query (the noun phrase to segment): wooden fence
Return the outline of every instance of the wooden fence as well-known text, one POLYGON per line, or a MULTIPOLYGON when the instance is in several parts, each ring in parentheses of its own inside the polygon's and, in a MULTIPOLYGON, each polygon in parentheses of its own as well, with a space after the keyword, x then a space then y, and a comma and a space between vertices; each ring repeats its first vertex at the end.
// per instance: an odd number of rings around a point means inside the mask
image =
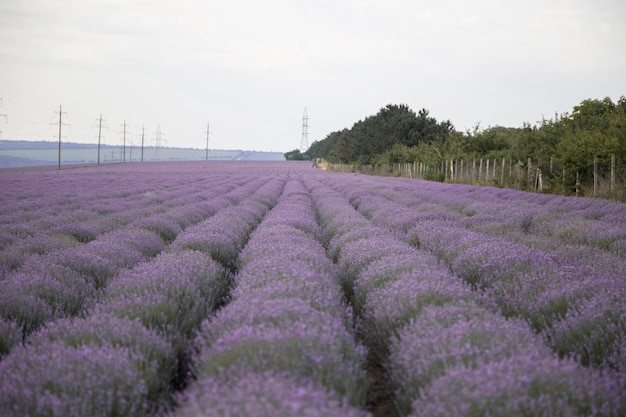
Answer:
POLYGON ((600 162, 597 157, 593 157, 593 180, 583 182, 577 173, 569 172, 552 158, 533 160, 529 158, 524 162, 505 158, 477 159, 468 160, 462 159, 444 160, 435 166, 420 162, 376 165, 356 165, 328 164, 328 170, 344 172, 355 172, 372 175, 395 176, 465 184, 486 185, 540 192, 569 195, 603 197, 624 200, 626 199, 626 165, 616 163, 615 155, 611 155, 610 160, 600 162))

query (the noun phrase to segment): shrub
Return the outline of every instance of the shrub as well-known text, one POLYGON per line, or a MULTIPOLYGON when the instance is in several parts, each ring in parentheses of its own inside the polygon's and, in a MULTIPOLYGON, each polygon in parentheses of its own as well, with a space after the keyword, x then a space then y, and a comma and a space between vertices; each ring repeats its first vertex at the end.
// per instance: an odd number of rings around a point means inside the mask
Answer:
POLYGON ((204 377, 190 388, 181 399, 183 406, 171 415, 173 417, 218 416, 295 417, 321 416, 334 417, 365 417, 371 415, 361 409, 352 407, 344 401, 342 397, 305 378, 296 378, 291 374, 272 371, 258 373, 250 372, 235 372, 237 378, 224 379, 217 377, 204 377))
POLYGON ((142 370, 137 367, 137 355, 127 348, 106 346, 94 348, 93 346, 69 347, 62 343, 47 343, 40 346, 15 347, 0 363, 0 408, 7 417, 31 415, 44 416, 147 416, 150 409, 147 401, 148 391, 142 370))

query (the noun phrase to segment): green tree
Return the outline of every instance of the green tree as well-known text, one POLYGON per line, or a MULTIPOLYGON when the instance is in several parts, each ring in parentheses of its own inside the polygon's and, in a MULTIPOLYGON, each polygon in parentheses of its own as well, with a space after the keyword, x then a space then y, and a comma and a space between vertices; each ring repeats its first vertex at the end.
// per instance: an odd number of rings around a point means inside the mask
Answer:
POLYGON ((307 160, 310 158, 309 157, 301 153, 300 149, 295 149, 295 150, 288 152, 284 153, 285 159, 288 160, 307 160))

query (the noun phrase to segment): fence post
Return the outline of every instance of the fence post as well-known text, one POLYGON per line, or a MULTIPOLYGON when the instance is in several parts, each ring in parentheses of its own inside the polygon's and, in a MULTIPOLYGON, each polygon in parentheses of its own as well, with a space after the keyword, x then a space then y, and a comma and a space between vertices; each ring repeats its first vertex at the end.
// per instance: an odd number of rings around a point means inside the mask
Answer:
POLYGON ((553 164, 554 158, 552 155, 550 158, 550 175, 552 175, 553 171, 553 164))
POLYGON ((597 195, 598 182, 597 157, 598 156, 594 155, 593 166, 593 175, 594 179, 593 190, 593 196, 596 197, 597 195))
POLYGON ((490 166, 490 159, 487 159, 486 161, 485 178, 485 182, 489 182, 490 166))
POLYGON ((464 161, 465 160, 461 159, 460 164, 460 172, 462 176, 462 181, 465 181, 464 161))
POLYGON ((611 154, 611 163, 610 182, 610 191, 613 192, 615 188, 615 172, 616 162, 615 153, 611 154))
POLYGON ((451 182, 454 182, 454 174, 453 161, 451 158, 449 161, 449 174, 450 178, 449 178, 451 182))

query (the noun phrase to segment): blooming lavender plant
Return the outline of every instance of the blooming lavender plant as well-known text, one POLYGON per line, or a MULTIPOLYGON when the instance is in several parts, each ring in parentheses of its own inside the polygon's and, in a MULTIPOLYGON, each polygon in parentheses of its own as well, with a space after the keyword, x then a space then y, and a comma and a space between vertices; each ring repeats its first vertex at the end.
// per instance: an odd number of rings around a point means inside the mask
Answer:
POLYGON ((572 416, 576 415, 595 416, 619 416, 624 414, 624 395, 611 377, 584 368, 572 361, 567 362, 534 354, 534 353, 515 355, 474 369, 463 367, 452 368, 443 376, 434 381, 413 404, 413 411, 409 416, 481 416, 486 415, 509 416, 572 416))
POLYGON ((624 365, 626 358, 622 357, 626 346, 626 307, 623 301, 626 294, 625 289, 606 288, 605 290, 597 292, 594 296, 577 304, 575 308, 569 309, 563 320, 557 321, 543 332, 550 345, 562 356, 571 355, 577 358, 582 364, 606 367, 622 372, 626 372, 624 365))
POLYGON ((224 268, 202 253, 194 251, 182 251, 174 253, 164 253, 151 262, 145 263, 117 277, 107 287, 98 309, 112 312, 121 317, 140 318, 148 328, 160 330, 168 334, 182 335, 186 338, 193 338, 195 332, 207 315, 222 302, 230 283, 230 275, 224 268))
POLYGON ((43 349, 45 345, 57 343, 61 343, 68 347, 78 349, 83 347, 104 348, 108 346, 115 348, 120 347, 125 348, 133 354, 132 364, 140 373, 148 391, 147 398, 153 409, 161 408, 167 405, 167 400, 172 388, 171 384, 176 366, 173 347, 155 332, 147 329, 138 320, 122 319, 106 313, 91 315, 83 319, 65 319, 52 322, 48 324, 41 330, 33 334, 28 338, 27 343, 37 349, 43 349))
POLYGON ((16 347, 0 363, 0 408, 7 417, 28 415, 39 416, 143 416, 149 414, 148 391, 142 370, 138 367, 137 355, 127 348, 107 346, 95 347, 87 345, 79 347, 69 347, 62 343, 46 343, 39 346, 16 347))
POLYGON ((186 392, 182 400, 184 405, 173 413, 172 417, 211 416, 246 416, 269 417, 277 416, 292 417, 365 417, 371 415, 361 409, 351 406, 339 395, 309 380, 294 377, 286 372, 267 371, 259 373, 251 372, 234 372, 239 378, 204 378, 186 392))
POLYGON ((232 367, 236 364, 244 369, 256 372, 262 372, 271 370, 289 372, 300 377, 310 378, 350 399, 352 404, 363 404, 364 375, 361 367, 364 359, 364 351, 355 348, 353 337, 346 329, 343 321, 294 300, 266 300, 262 302, 249 300, 243 301, 221 311, 219 315, 203 329, 201 343, 204 347, 198 366, 199 376, 215 375, 223 369, 232 367), (247 309, 242 313, 235 311, 235 305, 238 310, 247 309))
POLYGON ((16 345, 21 342, 22 338, 22 331, 17 324, 11 321, 4 320, 1 316, 0 318, 0 360, 16 345))
POLYGON ((518 355, 532 353, 538 357, 550 357, 550 351, 542 342, 539 336, 533 334, 525 322, 518 320, 507 320, 478 306, 474 302, 458 301, 439 305, 430 305, 423 308, 420 314, 416 316, 391 339, 389 359, 386 366, 396 394, 396 405, 402 415, 408 414, 413 401, 421 396, 427 387, 450 370, 459 367, 474 369, 487 365, 491 362, 518 355))
POLYGON ((54 318, 53 310, 45 300, 36 296, 36 295, 24 293, 19 283, 11 280, 3 280, 0 289, 0 318, 13 323, 19 327, 22 337, 31 333, 47 322, 54 318))

